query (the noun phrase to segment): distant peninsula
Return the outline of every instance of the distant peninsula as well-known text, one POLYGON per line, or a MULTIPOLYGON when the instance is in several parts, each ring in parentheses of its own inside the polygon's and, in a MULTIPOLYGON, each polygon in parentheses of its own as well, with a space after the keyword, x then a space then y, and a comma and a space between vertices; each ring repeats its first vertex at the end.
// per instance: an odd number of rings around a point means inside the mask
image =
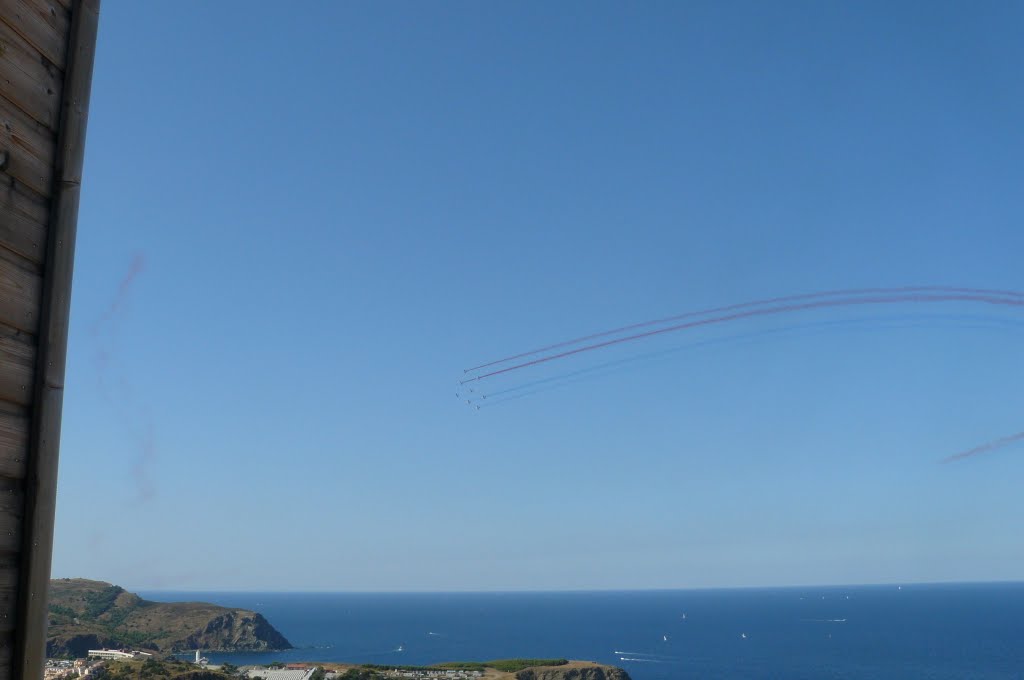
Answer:
POLYGON ((229 608, 207 603, 193 602, 164 603, 149 601, 110 583, 84 579, 55 579, 50 581, 47 656, 52 658, 66 656, 85 657, 89 649, 130 647, 161 653, 172 653, 198 649, 210 651, 265 651, 291 649, 293 645, 260 614, 251 610, 229 608))
MULTIPOLYGON (((172 654, 193 650, 216 651, 276 651, 294 648, 260 613, 199 602, 154 603, 107 582, 82 579, 55 579, 50 582, 47 658, 87 657, 89 650, 127 648, 151 652, 154 656, 141 660, 117 660, 104 662, 111 676, 128 680, 144 680, 161 675, 174 680, 219 680, 239 677, 264 678, 274 669, 247 667, 238 675, 234 666, 196 666, 172 654)), ((337 663, 289 664, 293 671, 274 670, 275 675, 298 680, 336 678, 340 680, 399 680, 467 677, 482 680, 630 680, 625 670, 590 662, 561 659, 508 659, 495 661, 442 663, 431 666, 403 666, 337 663)))

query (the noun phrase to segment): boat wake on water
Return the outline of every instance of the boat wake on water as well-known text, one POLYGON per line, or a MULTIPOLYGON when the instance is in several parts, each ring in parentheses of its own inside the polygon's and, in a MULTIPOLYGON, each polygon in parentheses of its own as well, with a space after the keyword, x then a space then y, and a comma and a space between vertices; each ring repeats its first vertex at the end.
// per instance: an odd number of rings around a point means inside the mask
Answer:
POLYGON ((679 657, 667 655, 615 650, 614 654, 618 657, 620 661, 644 662, 657 663, 667 663, 679 660, 679 657))
POLYGON ((838 618, 834 619, 802 619, 802 621, 807 622, 834 623, 844 623, 848 620, 845 618, 838 618))

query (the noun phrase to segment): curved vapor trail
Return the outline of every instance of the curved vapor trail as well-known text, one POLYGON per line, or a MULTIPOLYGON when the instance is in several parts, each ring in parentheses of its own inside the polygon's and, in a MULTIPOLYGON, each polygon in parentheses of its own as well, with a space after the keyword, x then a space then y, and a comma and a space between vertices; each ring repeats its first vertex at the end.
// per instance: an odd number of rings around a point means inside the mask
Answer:
MULTIPOLYGON (((830 330, 834 328, 852 328, 856 330, 873 330, 869 329, 857 329, 858 325, 868 323, 888 323, 940 321, 982 321, 1006 323, 1015 325, 1019 322, 1000 318, 971 315, 901 315, 897 316, 880 316, 799 324, 749 333, 704 340, 657 351, 614 360, 564 373, 523 383, 498 390, 481 393, 467 400, 470 405, 491 406, 524 396, 535 394, 567 384, 579 382, 571 379, 580 376, 595 378, 613 374, 617 368, 648 360, 654 360, 684 351, 733 342, 739 342, 809 329, 830 330), (530 392, 512 397, 505 396, 525 390, 530 392)), ((977 328, 994 328, 981 325, 977 328)))
POLYGON ((798 311, 858 305, 943 302, 971 302, 1018 307, 1024 307, 1024 298, 1008 298, 985 294, 908 294, 847 298, 835 300, 822 300, 754 309, 678 324, 591 344, 498 369, 463 380, 462 384, 481 380, 574 355, 645 338, 707 325, 718 324, 740 319, 798 311))
POLYGON ((947 463, 967 458, 1000 448, 1019 441, 1024 441, 1024 432, 1019 432, 980 445, 970 449, 947 457, 941 460, 940 463, 947 463))
POLYGON ((920 293, 972 294, 1024 298, 1024 292, 1011 290, 926 285, 921 286, 883 287, 844 289, 798 294, 768 298, 678 314, 667 317, 631 324, 613 329, 578 337, 484 363, 464 370, 465 374, 518 359, 625 332, 694 317, 720 313, 772 304, 796 302, 803 300, 843 296, 920 293))

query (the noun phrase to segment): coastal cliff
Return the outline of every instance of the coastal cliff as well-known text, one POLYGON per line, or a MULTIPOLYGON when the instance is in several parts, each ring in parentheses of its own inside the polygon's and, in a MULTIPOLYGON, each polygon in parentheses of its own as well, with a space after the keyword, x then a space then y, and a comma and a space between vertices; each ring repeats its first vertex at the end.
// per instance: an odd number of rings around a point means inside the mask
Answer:
POLYGON ((628 674, 622 669, 615 667, 596 664, 577 662, 571 662, 566 665, 530 668, 519 671, 515 674, 515 680, 631 680, 628 674))
POLYGON ((206 603, 192 602, 163 603, 148 601, 117 586, 108 583, 83 579, 61 579, 51 581, 49 604, 50 623, 47 644, 47 656, 85 656, 88 650, 106 647, 131 647, 159 652, 177 652, 198 649, 213 651, 260 651, 289 649, 293 646, 260 614, 249 610, 228 608, 206 603))

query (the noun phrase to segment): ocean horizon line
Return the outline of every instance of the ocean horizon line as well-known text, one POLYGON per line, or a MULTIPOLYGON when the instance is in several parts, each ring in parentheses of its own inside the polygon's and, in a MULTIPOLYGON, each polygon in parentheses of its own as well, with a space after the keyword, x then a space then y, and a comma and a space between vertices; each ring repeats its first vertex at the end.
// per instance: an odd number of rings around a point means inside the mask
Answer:
POLYGON ((975 586, 1024 585, 1024 579, 994 579, 986 580, 886 581, 882 582, 757 585, 650 587, 568 588, 456 589, 376 589, 356 590, 334 589, 284 589, 184 587, 172 587, 123 586, 127 591, 157 594, 205 594, 318 595, 471 595, 586 594, 666 593, 720 591, 819 589, 894 587, 975 586))

